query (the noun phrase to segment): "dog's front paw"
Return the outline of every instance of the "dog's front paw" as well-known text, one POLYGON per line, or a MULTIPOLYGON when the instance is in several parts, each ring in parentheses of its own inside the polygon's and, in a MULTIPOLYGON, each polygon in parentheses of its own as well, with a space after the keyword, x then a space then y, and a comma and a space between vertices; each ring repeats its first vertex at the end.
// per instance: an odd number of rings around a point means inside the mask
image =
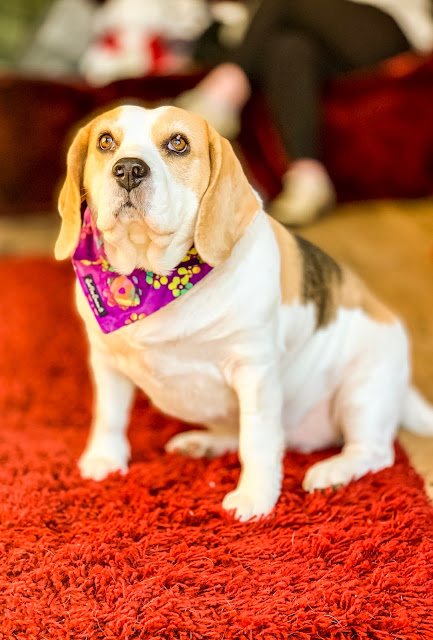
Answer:
POLYGON ((277 499, 263 495, 258 496, 254 496, 241 489, 237 489, 227 494, 224 498, 222 505, 225 510, 233 513, 235 518, 240 521, 244 522, 250 519, 268 515, 276 504, 277 499))
POLYGON ((91 479, 96 481, 100 481, 107 477, 110 473, 120 472, 123 474, 127 473, 129 454, 129 444, 121 442, 117 447, 112 446, 110 447, 105 446, 103 447, 92 446, 86 449, 80 458, 78 464, 82 478, 91 479))

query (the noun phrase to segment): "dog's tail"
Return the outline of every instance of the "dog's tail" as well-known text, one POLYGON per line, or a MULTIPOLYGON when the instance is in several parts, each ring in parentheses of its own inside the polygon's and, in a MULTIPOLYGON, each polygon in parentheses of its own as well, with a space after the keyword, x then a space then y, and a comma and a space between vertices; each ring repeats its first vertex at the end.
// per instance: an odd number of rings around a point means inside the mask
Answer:
POLYGON ((410 386, 403 404, 402 423, 407 429, 419 435, 426 436, 433 436, 433 406, 423 397, 419 391, 412 386, 410 386))

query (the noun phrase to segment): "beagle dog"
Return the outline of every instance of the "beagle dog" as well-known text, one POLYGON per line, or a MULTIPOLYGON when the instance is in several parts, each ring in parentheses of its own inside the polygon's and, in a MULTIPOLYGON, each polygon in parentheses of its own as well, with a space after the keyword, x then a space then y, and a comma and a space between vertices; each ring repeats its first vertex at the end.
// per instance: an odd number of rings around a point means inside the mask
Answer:
MULTIPOLYGON (((94 302, 77 280, 76 299, 90 341, 90 363, 95 389, 94 417, 88 442, 78 464, 83 477, 101 480, 112 472, 126 473, 130 452, 126 431, 135 388, 139 387, 162 412, 204 428, 177 434, 166 444, 166 450, 198 457, 239 450, 241 473, 237 487, 224 498, 223 507, 242 521, 269 514, 280 496, 283 458, 285 447, 307 452, 342 445, 341 452, 310 467, 302 483, 306 492, 343 485, 394 464, 393 441, 400 421, 419 433, 433 434, 433 409, 410 384, 409 342, 401 321, 347 268, 339 264, 314 245, 288 231, 264 212, 260 199, 249 184, 228 141, 198 116, 174 107, 146 108, 125 105, 102 114, 78 131, 67 155, 67 175, 58 200, 62 223, 55 249, 56 259, 64 259, 76 253, 83 230, 81 206, 84 199, 89 207, 89 219, 103 255, 98 262, 120 278, 142 273, 146 279, 163 288, 192 248, 207 271, 199 282, 151 313, 137 314, 114 331, 101 331, 94 302)), ((125 292, 121 279, 115 291, 114 305, 125 292)))

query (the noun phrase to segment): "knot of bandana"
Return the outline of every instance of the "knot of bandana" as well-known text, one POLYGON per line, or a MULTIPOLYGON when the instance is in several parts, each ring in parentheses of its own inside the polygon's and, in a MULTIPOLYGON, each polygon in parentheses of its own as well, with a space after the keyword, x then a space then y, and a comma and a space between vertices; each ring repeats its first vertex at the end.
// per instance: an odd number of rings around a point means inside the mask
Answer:
POLYGON ((137 269, 127 276, 117 273, 107 260, 101 235, 96 226, 88 208, 85 209, 79 243, 72 258, 75 272, 95 317, 104 333, 110 333, 144 318, 184 295, 212 270, 211 266, 203 262, 198 255, 194 246, 169 276, 161 276, 149 271, 137 269))

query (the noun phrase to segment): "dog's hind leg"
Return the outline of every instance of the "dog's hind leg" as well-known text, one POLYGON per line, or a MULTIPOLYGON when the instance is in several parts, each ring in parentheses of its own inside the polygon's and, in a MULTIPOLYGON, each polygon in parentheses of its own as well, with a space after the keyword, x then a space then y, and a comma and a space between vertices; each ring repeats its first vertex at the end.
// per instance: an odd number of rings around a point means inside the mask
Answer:
POLYGON ((394 458, 393 442, 398 428, 402 404, 407 386, 408 366, 402 358, 399 363, 397 358, 386 358, 381 362, 373 362, 368 356, 362 363, 356 363, 349 372, 336 397, 335 416, 343 433, 344 443, 341 453, 315 464, 307 471, 303 483, 304 489, 309 492, 320 489, 345 485, 369 472, 376 472, 393 464, 394 458))

